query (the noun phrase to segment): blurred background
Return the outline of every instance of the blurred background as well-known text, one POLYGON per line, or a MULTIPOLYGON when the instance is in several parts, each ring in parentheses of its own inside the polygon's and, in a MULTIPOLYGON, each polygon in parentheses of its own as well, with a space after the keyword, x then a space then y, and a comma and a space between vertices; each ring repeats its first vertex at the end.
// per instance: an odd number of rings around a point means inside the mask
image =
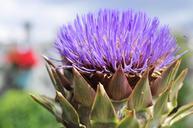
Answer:
MULTIPOLYGON (((52 46, 58 30, 61 25, 73 21, 77 14, 84 14, 88 12, 95 12, 102 8, 109 8, 121 10, 133 9, 135 11, 145 11, 149 16, 153 17, 155 16, 159 18, 162 24, 168 24, 171 30, 176 37, 177 41, 182 48, 182 51, 189 50, 187 54, 183 56, 183 62, 181 69, 189 66, 189 72, 182 90, 179 95, 180 99, 179 101, 181 105, 188 102, 193 101, 193 78, 192 80, 193 74, 192 70, 193 64, 193 58, 192 54, 193 44, 193 0, 188 0, 184 1, 180 0, 124 0, 120 1, 116 0, 108 0, 104 1, 100 0, 76 0, 72 1, 62 0, 0 0, 0 77, 0 128, 52 128, 57 126, 56 122, 53 116, 34 102, 28 95, 30 93, 34 93, 43 94, 47 96, 54 96, 54 91, 45 68, 41 55, 46 55, 52 57, 56 57, 56 51, 52 46)), ((191 121, 193 117, 191 118, 186 118, 174 126, 175 128, 182 127, 191 128, 192 126, 191 121)))

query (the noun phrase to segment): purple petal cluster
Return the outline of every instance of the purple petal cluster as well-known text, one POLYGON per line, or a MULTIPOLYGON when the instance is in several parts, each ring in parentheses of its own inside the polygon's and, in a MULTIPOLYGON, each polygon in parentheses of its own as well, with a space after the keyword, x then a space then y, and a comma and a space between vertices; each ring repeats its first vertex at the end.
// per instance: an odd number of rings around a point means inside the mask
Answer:
POLYGON ((97 13, 89 13, 81 17, 77 16, 73 23, 62 26, 58 34, 55 44, 55 46, 58 50, 64 61, 64 66, 73 66, 82 71, 87 72, 92 72, 99 71, 107 73, 111 72, 115 72, 120 65, 121 65, 125 73, 140 73, 144 71, 149 67, 154 66, 156 71, 172 63, 178 57, 176 56, 178 49, 178 47, 175 40, 168 27, 160 25, 158 18, 150 18, 143 12, 134 12, 131 10, 121 12, 114 10, 101 10, 97 13))

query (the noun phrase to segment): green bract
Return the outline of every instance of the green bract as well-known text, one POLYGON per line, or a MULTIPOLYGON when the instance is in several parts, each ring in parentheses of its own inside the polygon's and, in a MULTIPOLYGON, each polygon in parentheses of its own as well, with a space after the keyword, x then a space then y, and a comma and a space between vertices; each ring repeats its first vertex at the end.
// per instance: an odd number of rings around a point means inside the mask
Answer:
MULTIPOLYGON (((189 115, 193 113, 193 103, 188 104, 177 109, 177 111, 173 111, 177 106, 177 99, 178 93, 181 88, 183 84, 183 81, 187 73, 187 69, 185 69, 177 75, 178 69, 180 65, 180 60, 178 60, 167 68, 166 68, 161 72, 159 77, 155 80, 154 79, 154 84, 149 84, 152 82, 149 75, 150 70, 147 70, 139 79, 129 96, 119 100, 119 98, 115 100, 115 98, 112 100, 106 92, 107 89, 100 83, 98 84, 96 89, 92 88, 88 82, 87 78, 83 77, 83 76, 79 71, 74 68, 71 70, 67 69, 63 70, 58 69, 54 65, 50 60, 45 57, 47 64, 46 66, 51 79, 56 90, 56 96, 54 99, 48 98, 44 96, 33 96, 31 97, 51 112, 56 118, 58 122, 62 124, 64 128, 168 128, 176 122, 189 115)), ((119 90, 120 94, 123 91, 124 93, 124 88, 112 87, 116 84, 121 85, 125 83, 125 72, 119 72, 119 75, 113 75, 112 81, 110 85, 111 89, 111 93, 118 93, 115 91, 119 90)), ((119 94, 114 94, 118 96, 119 94)))

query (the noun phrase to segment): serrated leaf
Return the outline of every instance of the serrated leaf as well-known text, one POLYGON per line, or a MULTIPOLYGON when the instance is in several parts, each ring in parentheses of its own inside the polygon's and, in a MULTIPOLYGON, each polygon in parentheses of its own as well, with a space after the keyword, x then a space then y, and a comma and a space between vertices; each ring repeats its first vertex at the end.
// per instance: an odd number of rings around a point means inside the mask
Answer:
POLYGON ((95 95, 95 91, 94 90, 81 75, 74 67, 73 71, 74 79, 73 78, 74 92, 74 97, 76 101, 84 106, 89 107, 91 107, 94 100, 95 95))
POLYGON ((115 111, 113 106, 109 98, 104 89, 103 85, 99 84, 97 90, 97 91, 93 105, 91 110, 90 119, 92 128, 114 128, 116 125, 118 119, 117 119, 115 111))
POLYGON ((56 100, 59 102, 62 109, 62 118, 65 123, 68 127, 75 127, 79 128, 80 122, 78 114, 71 104, 69 103, 61 93, 57 91, 56 94, 56 100))
POLYGON ((122 119, 116 128, 139 128, 140 127, 138 122, 134 115, 129 115, 127 116, 123 119, 122 119))
POLYGON ((193 114, 193 103, 189 103, 189 104, 183 106, 178 109, 176 113, 173 114, 169 117, 168 118, 166 121, 167 121, 166 124, 168 124, 170 126, 182 119, 185 118, 185 117, 190 115, 193 114))
POLYGON ((127 79, 121 66, 119 66, 117 70, 113 75, 108 85, 107 89, 107 93, 111 99, 116 100, 121 100, 126 98, 131 94, 132 90, 131 86, 129 84, 127 79))
POLYGON ((57 110, 57 109, 55 101, 53 99, 45 97, 46 96, 37 96, 31 95, 32 98, 38 103, 45 108, 54 115, 59 122, 62 122, 62 112, 61 114, 59 110, 57 110))
POLYGON ((172 84, 169 97, 169 101, 172 103, 173 107, 173 108, 177 107, 177 101, 178 93, 181 88, 183 84, 183 82, 187 73, 188 70, 186 68, 185 71, 184 69, 172 84))
POLYGON ((168 111, 167 105, 168 101, 170 88, 169 88, 160 95, 155 103, 153 110, 153 117, 156 121, 156 119, 160 119, 162 115, 166 114, 168 111))
POLYGON ((128 100, 128 108, 132 110, 132 109, 136 109, 134 110, 138 111, 145 109, 148 106, 152 105, 152 96, 149 83, 148 77, 148 73, 146 72, 140 80, 139 80, 131 94, 128 100))

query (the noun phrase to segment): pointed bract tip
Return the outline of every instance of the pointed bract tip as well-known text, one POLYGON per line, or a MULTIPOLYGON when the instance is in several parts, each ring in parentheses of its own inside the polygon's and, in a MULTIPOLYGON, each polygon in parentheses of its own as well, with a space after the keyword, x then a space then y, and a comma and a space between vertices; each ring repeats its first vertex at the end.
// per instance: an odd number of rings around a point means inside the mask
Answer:
POLYGON ((36 101, 37 101, 37 98, 35 97, 38 97, 32 94, 30 94, 30 97, 36 101))
POLYGON ((129 97, 130 93, 131 95, 132 89, 124 72, 121 66, 119 66, 115 73, 115 75, 114 73, 108 85, 107 89, 107 93, 111 99, 116 100, 121 100, 126 98, 129 97))
POLYGON ((61 92, 57 91, 56 92, 56 99, 63 99, 64 96, 63 96, 61 92))
POLYGON ((100 83, 99 83, 97 87, 97 92, 103 95, 105 95, 106 92, 103 85, 100 83))
POLYGON ((43 55, 42 56, 44 59, 48 64, 49 65, 55 68, 55 66, 50 60, 47 56, 43 55))
POLYGON ((72 69, 73 75, 77 77, 81 77, 82 76, 78 70, 74 67, 72 69))

